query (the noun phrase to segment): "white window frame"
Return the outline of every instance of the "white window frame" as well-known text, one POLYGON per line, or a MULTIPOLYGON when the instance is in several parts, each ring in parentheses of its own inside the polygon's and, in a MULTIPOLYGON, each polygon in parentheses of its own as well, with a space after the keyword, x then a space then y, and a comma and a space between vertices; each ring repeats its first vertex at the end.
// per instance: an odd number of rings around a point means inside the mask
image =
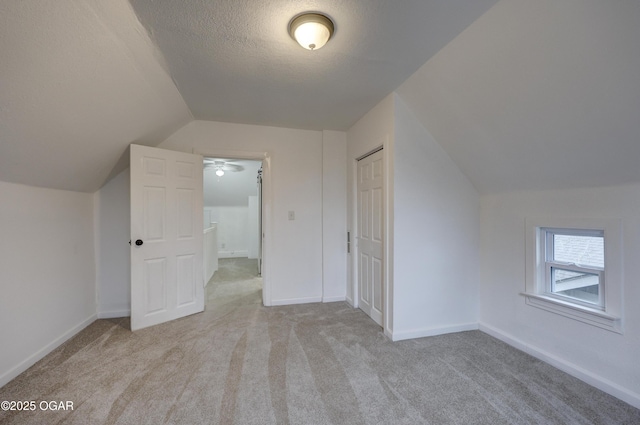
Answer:
POLYGON ((549 296, 554 297, 580 305, 605 311, 605 268, 593 267, 574 264, 570 264, 554 261, 553 257, 555 250, 553 240, 554 235, 585 236, 586 237, 600 237, 604 239, 604 232, 601 230, 589 229, 590 230, 580 229, 546 228, 539 228, 541 241, 539 249, 544 249, 543 256, 545 264, 545 289, 544 294, 549 296), (597 303, 591 303, 566 296, 555 292, 553 286, 552 268, 569 271, 586 273, 598 276, 598 283, 599 287, 597 303))
POLYGON ((538 308, 621 334, 623 333, 622 309, 623 304, 622 243, 621 220, 608 219, 526 218, 526 282, 524 295, 527 305, 538 308), (550 286, 550 268, 556 263, 548 261, 547 254, 548 250, 546 234, 573 234, 591 236, 601 236, 605 237, 604 270, 593 268, 584 268, 574 265, 566 265, 558 263, 557 267, 564 269, 577 269, 591 273, 600 273, 600 305, 584 302, 565 296, 552 293, 550 286))

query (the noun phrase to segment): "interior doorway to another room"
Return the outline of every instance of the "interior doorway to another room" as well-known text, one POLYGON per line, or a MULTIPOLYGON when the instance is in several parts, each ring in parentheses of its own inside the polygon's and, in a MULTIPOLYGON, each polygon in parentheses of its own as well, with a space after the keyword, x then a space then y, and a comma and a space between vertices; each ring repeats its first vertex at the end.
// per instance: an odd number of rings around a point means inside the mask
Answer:
POLYGON ((205 246, 204 265, 206 285, 207 303, 214 303, 218 299, 237 296, 251 299, 262 300, 261 262, 262 258, 262 162, 254 160, 214 157, 204 157, 203 195, 205 246))

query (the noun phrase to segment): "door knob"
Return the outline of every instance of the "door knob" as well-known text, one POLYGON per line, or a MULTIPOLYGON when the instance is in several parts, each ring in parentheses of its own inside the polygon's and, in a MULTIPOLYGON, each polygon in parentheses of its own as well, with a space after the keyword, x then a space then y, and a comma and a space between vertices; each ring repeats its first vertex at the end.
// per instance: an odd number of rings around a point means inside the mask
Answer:
POLYGON ((143 245, 143 241, 140 239, 139 239, 135 241, 135 245, 138 246, 139 246, 143 245))

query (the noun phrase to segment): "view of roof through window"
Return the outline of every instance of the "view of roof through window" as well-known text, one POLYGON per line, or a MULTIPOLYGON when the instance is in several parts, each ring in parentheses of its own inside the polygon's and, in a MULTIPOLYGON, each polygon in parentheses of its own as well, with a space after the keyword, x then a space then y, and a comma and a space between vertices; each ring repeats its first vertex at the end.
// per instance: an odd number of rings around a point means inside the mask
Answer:
MULTIPOLYGON (((589 236, 575 235, 553 234, 553 260, 560 263, 574 264, 581 267, 590 268, 604 269, 604 236, 589 236)), ((599 286, 601 282, 598 274, 552 267, 552 292, 564 295, 590 303, 597 304, 601 302, 599 286)))
POLYGON ((572 235, 554 234, 554 243, 553 260, 558 262, 571 263, 582 266, 589 267, 604 268, 604 238, 600 236, 580 236, 572 235))

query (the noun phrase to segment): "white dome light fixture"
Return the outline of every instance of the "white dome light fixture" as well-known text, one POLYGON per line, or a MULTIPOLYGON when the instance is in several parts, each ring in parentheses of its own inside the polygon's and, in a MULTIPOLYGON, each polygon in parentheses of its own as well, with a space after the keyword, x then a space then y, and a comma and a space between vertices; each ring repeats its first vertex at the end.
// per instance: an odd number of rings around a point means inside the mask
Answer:
POLYGON ((313 12, 306 12, 293 18, 289 24, 289 33, 293 39, 297 41, 302 47, 308 50, 318 50, 326 44, 332 36, 334 32, 334 23, 329 17, 321 13, 313 12))
POLYGON ((215 173, 218 177, 220 177, 224 175, 224 171, 221 169, 217 169, 215 173))

